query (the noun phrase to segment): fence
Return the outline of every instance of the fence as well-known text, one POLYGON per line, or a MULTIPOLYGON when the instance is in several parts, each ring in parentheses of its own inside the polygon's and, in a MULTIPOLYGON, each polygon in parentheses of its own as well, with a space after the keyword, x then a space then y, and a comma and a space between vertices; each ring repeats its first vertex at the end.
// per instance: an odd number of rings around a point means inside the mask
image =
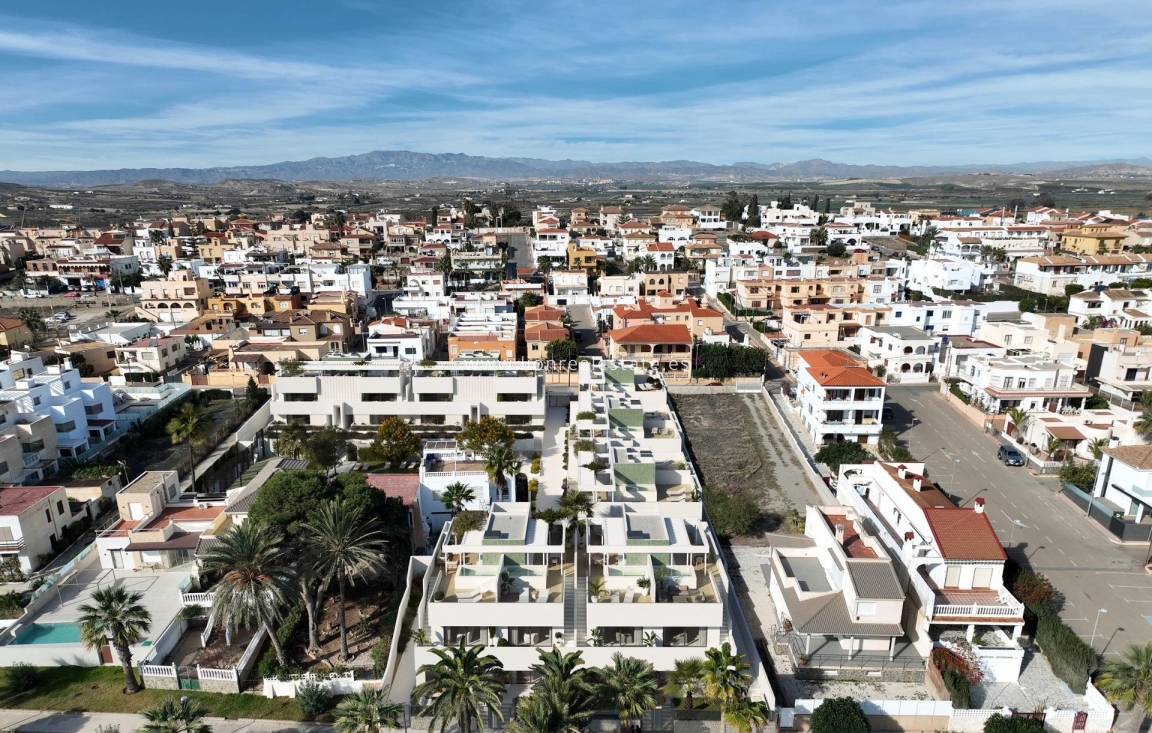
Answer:
POLYGON ((202 681, 215 681, 238 682, 238 675, 236 669, 216 669, 197 666, 196 668, 198 678, 202 681))
POLYGON ((249 644, 237 665, 236 670, 241 680, 246 679, 250 673, 258 658, 259 651, 263 648, 264 642, 268 637, 267 630, 262 626, 249 644))
POLYGON ((763 385, 762 394, 778 424, 783 427, 782 433, 787 437, 789 443, 796 455, 801 456, 807 469, 808 475, 821 498, 829 504, 838 504, 833 491, 834 485, 830 487, 824 480, 815 462, 804 447, 793 426, 784 414, 776 400, 769 391, 767 385, 763 385))
MULTIPOLYGON (((387 664, 383 677, 384 684, 390 685, 394 677, 401 653, 400 646, 403 636, 403 626, 411 598, 413 585, 418 577, 423 579, 427 569, 423 562, 414 557, 410 561, 407 575, 406 588, 397 612, 395 627, 393 631, 387 664)), ((427 591, 422 595, 422 600, 427 598, 427 591)), ((423 623, 423 618, 419 618, 419 622, 423 623)))
POLYGON ((1062 485, 1061 493, 1075 505, 1122 542, 1130 542, 1145 543, 1152 539, 1152 522, 1137 523, 1132 520, 1126 519, 1116 510, 1072 484, 1065 482, 1062 485))
POLYGON ((86 564, 85 560, 92 554, 95 548, 94 542, 79 553, 70 561, 43 578, 43 584, 31 593, 26 607, 31 607, 35 601, 51 590, 59 582, 68 576, 81 565, 86 564))
POLYGON ((214 595, 211 591, 204 593, 181 593, 181 602, 183 606, 193 605, 205 607, 211 607, 214 595))
POLYGON ((177 645, 188 628, 188 621, 177 616, 171 621, 154 641, 149 649, 147 657, 143 660, 144 664, 162 661, 177 645))

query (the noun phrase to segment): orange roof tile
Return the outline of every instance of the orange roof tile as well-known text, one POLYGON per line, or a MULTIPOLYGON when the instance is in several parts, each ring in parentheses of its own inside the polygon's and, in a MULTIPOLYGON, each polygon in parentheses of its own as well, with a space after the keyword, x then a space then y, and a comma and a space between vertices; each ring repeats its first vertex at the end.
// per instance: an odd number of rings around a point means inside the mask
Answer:
POLYGON ((1000 541, 985 514, 970 508, 924 508, 923 512, 942 555, 945 559, 968 560, 1006 560, 1006 555, 1000 541))
POLYGON ((609 335, 615 343, 627 343, 658 344, 667 343, 690 344, 692 340, 690 332, 684 325, 676 324, 644 324, 610 331, 609 335))

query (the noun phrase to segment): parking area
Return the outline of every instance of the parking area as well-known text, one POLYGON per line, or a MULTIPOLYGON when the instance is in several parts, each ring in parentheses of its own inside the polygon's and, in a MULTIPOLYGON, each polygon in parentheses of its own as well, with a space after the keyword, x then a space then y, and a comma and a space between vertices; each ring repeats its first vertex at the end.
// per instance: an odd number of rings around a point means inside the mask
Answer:
POLYGON ((998 441, 957 413, 936 392, 936 385, 917 387, 889 386, 889 404, 894 405, 892 423, 917 459, 926 460, 929 476, 962 506, 971 506, 977 495, 986 499, 988 516, 1012 558, 1047 576, 1064 596, 1062 619, 1101 653, 1115 656, 1129 643, 1143 643, 1152 637, 1152 577, 1143 570, 1149 547, 1116 545, 1095 522, 1088 519, 1058 493, 1058 480, 1036 478, 1026 468, 1005 466, 996 459, 998 441), (1091 638, 1098 613, 1103 607, 1095 637, 1091 638))

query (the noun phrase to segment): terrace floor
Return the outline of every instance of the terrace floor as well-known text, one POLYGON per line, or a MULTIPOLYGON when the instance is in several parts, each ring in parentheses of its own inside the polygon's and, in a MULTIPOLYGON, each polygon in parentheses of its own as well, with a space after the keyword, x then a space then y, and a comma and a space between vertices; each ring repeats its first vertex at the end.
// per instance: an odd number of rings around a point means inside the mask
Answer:
MULTIPOLYGON (((457 588, 457 573, 446 573, 437 590, 444 592, 443 602, 453 603, 460 602, 478 602, 491 603, 497 601, 495 590, 500 578, 494 576, 486 586, 494 590, 476 593, 472 588, 457 588)), ((547 583, 548 599, 543 602, 556 603, 561 601, 564 576, 574 571, 571 562, 562 565, 549 567, 547 573, 547 583)), ((512 594, 502 594, 498 602, 507 603, 523 602, 518 591, 512 594)))
POLYGON ((237 665, 255 634, 254 630, 246 629, 233 629, 231 635, 231 644, 227 644, 226 635, 223 629, 218 628, 214 629, 207 646, 202 648, 200 644, 200 636, 204 629, 204 624, 193 624, 183 635, 177 645, 168 656, 167 662, 181 668, 202 667, 216 669, 231 669, 237 665))
MULTIPOLYGON (((708 571, 715 572, 715 564, 705 565, 699 562, 695 564, 696 574, 696 589, 677 589, 669 592, 667 599, 658 602, 682 603, 687 602, 708 603, 717 602, 716 591, 708 571)), ((642 589, 634 586, 631 591, 635 594, 630 602, 641 603, 650 603, 654 602, 653 598, 642 589)), ((604 570, 602 565, 592 562, 589 571, 589 580, 604 580, 604 570)), ((599 602, 622 602, 628 590, 615 592, 607 591, 608 596, 599 602)))

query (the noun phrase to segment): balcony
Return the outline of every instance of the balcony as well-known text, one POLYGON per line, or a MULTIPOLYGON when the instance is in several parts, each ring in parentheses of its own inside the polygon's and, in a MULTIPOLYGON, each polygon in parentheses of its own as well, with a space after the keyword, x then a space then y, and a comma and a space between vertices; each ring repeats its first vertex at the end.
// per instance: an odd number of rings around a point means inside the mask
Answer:
POLYGON ((912 575, 913 585, 922 600, 927 599, 924 609, 930 623, 995 623, 1014 624, 1023 622, 1024 605, 1006 591, 988 588, 961 589, 957 588, 939 588, 927 577, 924 568, 920 567, 912 575))
POLYGON ((0 541, 0 552, 19 552, 24 548, 25 544, 24 537, 7 541, 0 541))

